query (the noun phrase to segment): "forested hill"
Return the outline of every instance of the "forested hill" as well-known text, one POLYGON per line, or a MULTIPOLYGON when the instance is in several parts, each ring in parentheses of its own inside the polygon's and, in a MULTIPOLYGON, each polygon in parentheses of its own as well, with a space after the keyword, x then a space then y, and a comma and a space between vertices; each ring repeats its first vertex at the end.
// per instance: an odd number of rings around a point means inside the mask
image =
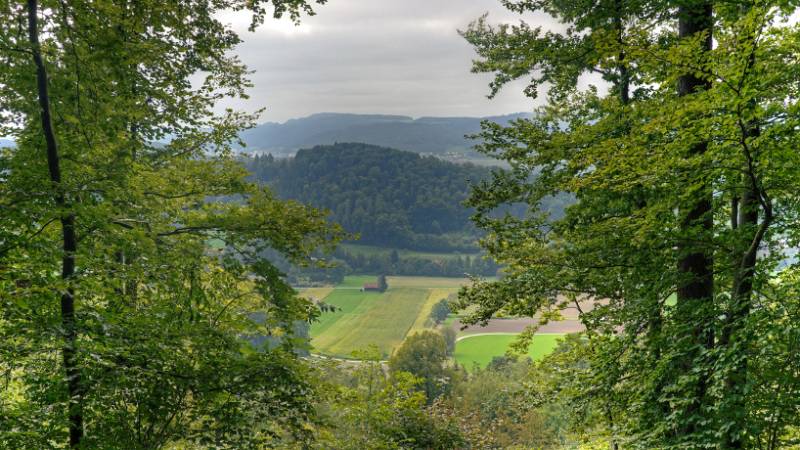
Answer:
POLYGON ((489 169, 469 164, 456 164, 408 152, 364 144, 346 143, 299 150, 294 158, 275 158, 270 155, 253 157, 245 161, 256 179, 271 185, 281 198, 294 199, 331 210, 333 220, 343 225, 347 231, 361 233, 360 243, 397 248, 418 249, 430 251, 467 251, 475 249, 476 232, 469 220, 471 212, 461 204, 467 198, 470 184, 489 176, 489 169))
POLYGON ((530 115, 522 114, 480 118, 462 117, 426 117, 415 119, 406 116, 388 115, 371 115, 328 113, 321 113, 302 118, 290 120, 284 123, 266 123, 241 133, 241 137, 248 147, 248 151, 288 155, 301 148, 306 148, 318 145, 330 145, 336 142, 361 142, 427 154, 474 154, 471 149, 475 143, 464 136, 480 132, 480 121, 487 120, 506 125, 512 120, 530 115))

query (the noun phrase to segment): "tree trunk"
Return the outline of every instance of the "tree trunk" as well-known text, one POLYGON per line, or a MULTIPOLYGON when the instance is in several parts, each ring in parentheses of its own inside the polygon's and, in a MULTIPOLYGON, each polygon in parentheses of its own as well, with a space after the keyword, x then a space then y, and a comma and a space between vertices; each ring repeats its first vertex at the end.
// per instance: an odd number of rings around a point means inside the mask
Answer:
POLYGON ((77 248, 77 241, 75 229, 75 215, 69 211, 70 207, 62 184, 59 152, 51 117, 47 72, 43 60, 39 41, 38 18, 38 5, 36 0, 27 0, 28 32, 32 55, 36 67, 38 100, 40 106, 41 124, 46 144, 48 168, 54 194, 54 200, 61 213, 60 220, 62 231, 62 247, 61 276, 67 285, 61 295, 61 314, 64 342, 62 348, 62 354, 69 398, 68 416, 69 420, 69 446, 75 449, 79 446, 83 436, 82 394, 80 372, 76 364, 76 342, 77 338, 75 314, 74 289, 70 285, 75 272, 75 255, 77 248))
MULTIPOLYGON (((700 359, 699 349, 703 347, 710 348, 714 346, 713 321, 713 260, 710 242, 713 230, 712 203, 712 189, 710 185, 704 187, 688 204, 680 205, 681 228, 689 238, 681 247, 682 253, 678 263, 678 273, 682 277, 681 284, 677 288, 677 304, 679 320, 685 320, 690 328, 687 332, 691 348, 685 358, 679 365, 681 370, 688 370, 700 359), (694 233, 699 228, 702 232, 694 233)), ((701 51, 710 51, 712 47, 712 4, 708 1, 693 2, 688 0, 678 8, 679 30, 679 38, 684 39, 693 37, 702 32, 705 36, 701 51)), ((679 432, 689 437, 698 430, 695 426, 697 410, 702 408, 706 394, 707 385, 702 375, 693 392, 693 402, 685 413, 687 420, 686 426, 679 432)), ((678 83, 678 96, 688 96, 711 87, 711 83, 689 73, 680 77, 678 83)), ((686 157, 691 158, 703 154, 707 148, 707 142, 695 144, 686 157)), ((693 173, 687 182, 694 183, 693 173)))
MULTIPOLYGON (((744 182, 746 187, 737 209, 736 225, 742 236, 737 236, 735 253, 733 260, 736 264, 731 295, 731 305, 726 318, 720 339, 719 345, 728 351, 743 352, 739 355, 734 355, 733 361, 734 365, 726 375, 725 382, 725 396, 731 400, 724 412, 727 420, 733 420, 738 424, 745 424, 747 416, 745 397, 745 389, 747 381, 747 350, 746 322, 750 313, 753 288, 753 278, 757 261, 757 251, 763 238, 763 231, 759 228, 768 226, 771 220, 771 211, 765 211, 764 223, 759 226, 760 195, 753 184, 753 178, 745 177, 744 182)), ((731 428, 723 437, 722 448, 729 449, 743 449, 742 430, 743 426, 731 428)), ((747 137, 754 137, 760 135, 760 129, 756 124, 746 130, 747 137)))
POLYGON ((623 105, 630 104, 630 75, 625 52, 623 48, 624 44, 624 36, 623 11, 622 0, 615 0, 615 8, 614 27, 617 34, 617 41, 620 46, 618 57, 618 75, 619 77, 618 84, 620 99, 623 105))

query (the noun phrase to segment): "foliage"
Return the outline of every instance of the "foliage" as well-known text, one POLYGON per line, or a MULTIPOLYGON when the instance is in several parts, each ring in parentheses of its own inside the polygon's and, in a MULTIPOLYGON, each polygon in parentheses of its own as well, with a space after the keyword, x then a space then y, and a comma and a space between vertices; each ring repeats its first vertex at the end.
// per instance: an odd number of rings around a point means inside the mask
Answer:
POLYGON ((283 198, 294 199, 331 211, 331 218, 349 231, 360 235, 360 242, 392 248, 417 249, 427 251, 475 251, 476 232, 469 220, 470 211, 461 206, 468 195, 470 183, 488 178, 488 169, 467 164, 460 165, 417 154, 362 144, 337 144, 330 146, 321 146, 299 151, 293 159, 276 159, 269 156, 257 156, 246 161, 247 168, 253 173, 254 179, 269 185, 283 198))
POLYGON ((436 324, 440 324, 442 322, 447 318, 451 311, 448 300, 447 299, 443 299, 436 303, 432 309, 431 313, 431 317, 436 324))
POLYGON ((545 0, 504 2, 512 11, 542 11, 565 23, 564 32, 546 32, 526 25, 490 27, 483 18, 463 33, 480 54, 474 70, 495 73, 493 91, 515 78, 532 77, 529 94, 548 84, 548 102, 532 120, 520 120, 508 127, 486 124, 482 151, 507 162, 509 168, 474 189, 469 204, 476 209, 475 222, 489 233, 482 243, 497 261, 507 266, 503 280, 475 284, 462 292, 462 306, 479 305, 470 321, 483 322, 496 313, 555 316, 560 309, 575 306, 587 328, 588 348, 575 347, 567 360, 582 370, 585 383, 571 386, 569 396, 590 402, 583 428, 598 431, 611 445, 635 448, 778 448, 790 445, 800 421, 796 403, 766 402, 765 391, 788 392, 798 388, 794 371, 774 371, 773 358, 792 359, 783 347, 797 326, 780 318, 795 308, 797 262, 781 261, 797 242, 798 198, 792 187, 798 184, 797 121, 798 64, 793 55, 800 41, 800 27, 784 20, 797 10, 792 2, 598 2, 591 5, 545 0), (560 191, 576 199, 562 218, 548 217, 541 201, 560 191), (496 208, 523 202, 531 208, 524 217, 494 216, 496 208), (580 76, 600 73, 610 89, 578 89, 580 76), (595 309, 582 311, 578 300, 596 300, 595 309))
POLYGON ((453 357, 455 352, 457 337, 457 333, 453 327, 445 326, 440 330, 446 344, 446 350, 448 356, 453 357))
POLYGON ((327 416, 328 427, 323 429, 315 448, 358 449, 402 449, 406 448, 449 449, 462 447, 463 440, 453 418, 442 418, 428 412, 425 394, 417 388, 422 381, 406 372, 395 373, 391 379, 386 378, 380 362, 380 351, 373 347, 363 351, 356 352, 352 355, 363 362, 350 371, 336 369, 339 377, 322 408, 327 416))
POLYGON ((387 251, 361 252, 353 251, 347 247, 341 247, 334 250, 333 257, 339 260, 340 265, 345 265, 354 273, 384 273, 388 275, 409 276, 454 277, 463 277, 468 274, 483 276, 495 276, 500 266, 479 254, 471 255, 463 255, 448 253, 424 253, 418 255, 410 251, 408 255, 398 253, 395 261, 392 257, 393 253, 387 251))
POLYGON ((388 288, 388 286, 385 274, 382 274, 378 275, 377 280, 378 290, 381 292, 385 292, 388 288))
POLYGON ((229 53, 240 39, 216 18, 222 10, 251 10, 255 27, 269 15, 298 18, 301 12, 311 12, 311 3, 300 0, 186 2, 32 1, 25 3, 0 1, 0 134, 13 137, 17 146, 0 150, 0 368, 5 380, 0 397, 0 448, 163 448, 172 446, 214 448, 263 448, 290 437, 305 441, 314 418, 312 377, 296 351, 305 347, 303 337, 295 334, 295 323, 312 320, 318 313, 314 305, 296 295, 277 269, 258 254, 270 248, 298 264, 310 264, 316 248, 329 249, 342 235, 321 212, 291 201, 278 201, 270 191, 246 181, 247 174, 231 156, 229 144, 253 118, 232 112, 216 117, 212 108, 222 96, 244 94, 246 69, 229 53), (249 341, 260 335, 272 335, 269 346, 255 348, 249 341), (223 240, 226 250, 211 250, 207 244, 212 239, 223 240), (222 196, 239 198, 227 204, 214 200, 222 196), (206 76, 195 84, 196 73, 206 76))
POLYGON ((421 379, 421 387, 428 401, 432 402, 435 398, 447 391, 454 373, 447 366, 447 345, 442 335, 433 331, 426 330, 407 337, 403 343, 395 352, 389 360, 389 367, 393 376, 402 373, 407 372, 421 379))

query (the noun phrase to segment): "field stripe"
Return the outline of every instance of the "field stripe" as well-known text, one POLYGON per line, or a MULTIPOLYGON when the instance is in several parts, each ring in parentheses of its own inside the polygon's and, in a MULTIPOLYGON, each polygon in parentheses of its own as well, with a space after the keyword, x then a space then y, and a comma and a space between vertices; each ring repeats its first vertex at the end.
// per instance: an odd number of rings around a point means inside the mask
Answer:
POLYGON ((333 291, 334 287, 330 286, 326 287, 321 287, 305 288, 299 289, 299 293, 301 297, 310 299, 315 301, 319 301, 323 300, 333 291))
POLYGON ((428 325, 429 323, 431 313, 434 305, 443 299, 446 299, 450 294, 458 292, 456 288, 437 288, 435 289, 431 289, 427 299, 420 310, 416 320, 407 334, 408 335, 430 328, 428 325))
POLYGON ((316 348, 327 354, 347 356, 353 350, 366 347, 371 344, 377 345, 383 354, 389 355, 396 346, 400 344, 418 316, 427 293, 425 290, 408 288, 391 289, 372 301, 362 302, 354 313, 341 318, 329 328, 313 343, 316 348))

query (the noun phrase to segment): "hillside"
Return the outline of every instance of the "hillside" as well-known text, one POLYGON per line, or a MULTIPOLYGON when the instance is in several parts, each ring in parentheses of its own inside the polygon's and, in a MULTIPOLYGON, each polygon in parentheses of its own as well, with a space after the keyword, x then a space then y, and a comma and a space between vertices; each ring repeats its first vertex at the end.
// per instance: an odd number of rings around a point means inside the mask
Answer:
POLYGON ((467 197, 471 183, 489 177, 489 169, 468 164, 456 164, 408 152, 364 144, 337 144, 300 150, 294 158, 275 158, 270 155, 250 158, 245 161, 255 179, 270 185, 281 198, 297 200, 332 211, 331 219, 343 225, 347 231, 361 234, 360 243, 395 248, 402 248, 429 251, 475 251, 477 233, 469 219, 472 212, 461 205, 467 197))
POLYGON ((290 155, 299 149, 342 142, 359 142, 421 153, 442 155, 447 154, 476 156, 471 148, 475 143, 464 136, 480 132, 480 123, 484 120, 505 124, 514 119, 527 115, 523 114, 481 118, 458 117, 448 118, 425 117, 416 119, 407 116, 342 114, 336 113, 321 113, 283 123, 266 123, 241 133, 241 138, 247 145, 247 150, 257 153, 267 153, 290 155))

